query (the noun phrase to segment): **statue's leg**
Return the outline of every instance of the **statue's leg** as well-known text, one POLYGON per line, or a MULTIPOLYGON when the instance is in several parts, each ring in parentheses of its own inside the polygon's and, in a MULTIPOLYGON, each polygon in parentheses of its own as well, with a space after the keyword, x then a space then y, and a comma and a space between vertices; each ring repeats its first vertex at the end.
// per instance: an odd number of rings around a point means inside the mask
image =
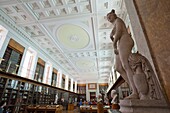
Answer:
MULTIPOLYGON (((134 82, 139 94, 141 100, 145 100, 149 99, 148 95, 149 91, 149 87, 146 79, 146 75, 143 73, 139 73, 141 74, 134 74, 133 78, 134 82)), ((137 68, 142 68, 138 66, 137 68)))
POLYGON ((122 63, 121 63, 119 55, 115 55, 115 70, 120 73, 120 74, 125 81, 130 85, 129 82, 127 75, 125 71, 122 66, 122 63))
POLYGON ((131 68, 130 67, 129 63, 128 62, 128 58, 131 53, 131 51, 132 47, 129 47, 125 44, 120 44, 119 47, 119 52, 120 60, 122 63, 122 65, 127 75, 129 82, 129 84, 132 89, 132 94, 128 97, 127 98, 127 99, 131 99, 131 98, 135 99, 139 98, 138 93, 133 80, 133 76, 134 74, 131 68))

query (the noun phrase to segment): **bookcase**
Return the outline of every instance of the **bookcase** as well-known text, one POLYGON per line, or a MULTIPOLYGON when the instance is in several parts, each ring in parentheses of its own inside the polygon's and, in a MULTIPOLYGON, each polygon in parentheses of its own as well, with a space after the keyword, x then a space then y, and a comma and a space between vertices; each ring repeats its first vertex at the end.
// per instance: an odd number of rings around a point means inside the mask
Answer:
POLYGON ((86 94, 86 84, 83 84, 79 85, 78 83, 78 89, 77 87, 78 91, 76 91, 80 94, 86 94))
POLYGON ((96 92, 90 92, 90 101, 92 101, 96 99, 96 92))
POLYGON ((31 105, 50 105, 54 104, 55 101, 56 103, 56 95, 58 95, 58 100, 62 97, 64 96, 62 95, 67 93, 68 96, 66 96, 65 100, 68 100, 70 94, 75 96, 71 96, 77 98, 78 96, 78 94, 62 89, 49 85, 32 80, 18 76, 8 73, 0 71, 0 101, 6 101, 7 105, 5 106, 5 110, 9 112, 7 113, 25 113, 25 110, 26 106, 31 105))
POLYGON ((82 102, 84 102, 86 99, 86 94, 79 94, 78 99, 79 103, 81 98, 82 102))
POLYGON ((77 87, 77 91, 79 94, 78 100, 79 102, 81 98, 83 102, 85 99, 86 101, 86 84, 78 84, 77 87))
POLYGON ((104 94, 107 92, 108 84, 99 84, 99 93, 104 94))

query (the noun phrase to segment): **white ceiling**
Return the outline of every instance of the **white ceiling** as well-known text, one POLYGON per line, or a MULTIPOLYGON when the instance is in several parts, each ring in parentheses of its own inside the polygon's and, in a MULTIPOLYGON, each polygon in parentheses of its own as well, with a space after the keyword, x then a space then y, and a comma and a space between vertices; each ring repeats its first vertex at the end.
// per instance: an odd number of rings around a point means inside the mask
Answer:
POLYGON ((58 64, 57 65, 63 69, 69 75, 76 79, 80 82, 83 81, 90 82, 94 81, 99 82, 107 82, 110 75, 111 68, 113 64, 114 57, 112 49, 112 43, 109 37, 112 26, 106 19, 106 15, 113 8, 115 9, 118 16, 125 20, 127 19, 127 15, 124 4, 123 0, 0 0, 0 9, 8 15, 16 24, 18 26, 25 30, 27 34, 31 36, 31 40, 40 47, 42 47, 41 49, 51 56, 58 64))

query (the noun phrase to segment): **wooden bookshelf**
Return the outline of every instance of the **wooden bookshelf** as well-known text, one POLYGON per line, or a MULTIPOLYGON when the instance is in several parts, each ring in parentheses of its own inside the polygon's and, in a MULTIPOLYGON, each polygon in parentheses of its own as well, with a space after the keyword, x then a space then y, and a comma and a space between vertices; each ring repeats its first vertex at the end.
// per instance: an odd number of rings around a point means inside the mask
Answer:
POLYGON ((77 92, 80 94, 86 94, 86 84, 78 84, 77 87, 78 92, 77 90, 77 92))
POLYGON ((92 101, 96 99, 96 92, 90 92, 90 101, 92 101))
POLYGON ((77 93, 79 94, 78 99, 79 103, 81 98, 83 102, 85 99, 86 101, 86 84, 77 84, 77 93))
MULTIPOLYGON (((1 72, 0 70, 0 91, 1 89, 0 96, 0 101, 4 100, 7 104, 5 108, 5 110, 7 110, 7 108, 10 113, 25 113, 25 108, 29 105, 49 105, 54 104, 56 94, 58 94, 58 99, 59 99, 65 95, 75 95, 71 97, 77 98, 78 96, 78 94, 59 88, 49 85, 32 80, 18 76, 4 72, 1 72)), ((65 100, 69 100, 69 96, 65 96, 65 100)))

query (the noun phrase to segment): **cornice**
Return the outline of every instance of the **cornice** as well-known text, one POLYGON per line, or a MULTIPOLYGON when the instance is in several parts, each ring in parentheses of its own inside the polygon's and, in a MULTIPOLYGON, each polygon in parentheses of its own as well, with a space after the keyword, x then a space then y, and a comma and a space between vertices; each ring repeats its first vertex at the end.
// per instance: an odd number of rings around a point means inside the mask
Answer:
POLYGON ((10 29, 12 30, 9 30, 12 34, 17 35, 21 36, 19 37, 24 37, 24 40, 21 39, 23 42, 29 45, 34 46, 32 47, 40 52, 40 54, 44 54, 42 55, 48 57, 45 59, 49 59, 50 57, 51 62, 56 62, 54 63, 53 63, 53 67, 58 67, 60 68, 72 78, 73 78, 73 76, 67 72, 64 68, 65 67, 61 67, 63 66, 59 65, 58 61, 57 63, 56 60, 53 58, 42 49, 39 45, 35 44, 36 43, 31 40, 31 36, 23 30, 23 29, 16 25, 16 23, 10 18, 0 9, 0 21, 1 21, 6 24, 4 25, 10 29))

